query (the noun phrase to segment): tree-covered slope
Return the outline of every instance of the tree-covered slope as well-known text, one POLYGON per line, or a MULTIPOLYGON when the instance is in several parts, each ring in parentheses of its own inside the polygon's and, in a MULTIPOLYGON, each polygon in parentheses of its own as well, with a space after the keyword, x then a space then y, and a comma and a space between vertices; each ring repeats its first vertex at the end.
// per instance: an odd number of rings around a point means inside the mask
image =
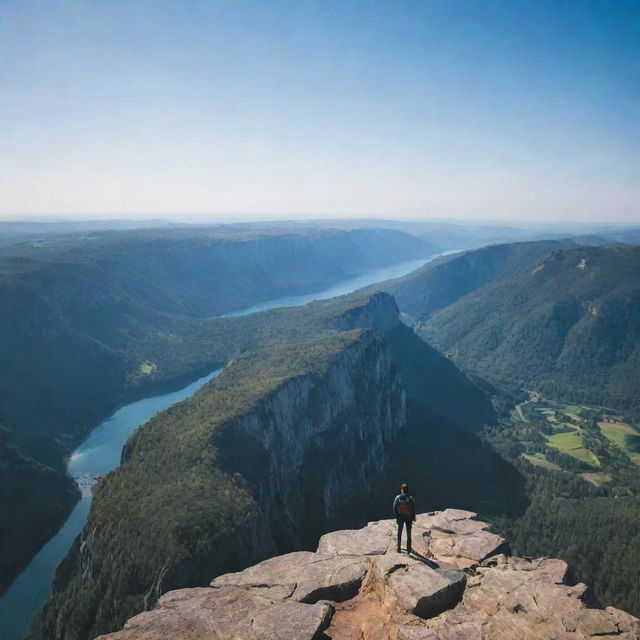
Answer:
POLYGON ((422 508, 452 498, 470 508, 494 499, 497 513, 512 513, 522 499, 522 477, 507 463, 485 447, 470 429, 495 419, 489 399, 449 362, 401 324, 394 300, 384 293, 365 297, 353 296, 231 320, 246 335, 252 322, 251 343, 245 343, 219 376, 191 398, 159 414, 130 438, 123 457, 123 465, 100 481, 85 529, 57 573, 52 596, 43 610, 37 632, 43 638, 90 637, 119 627, 129 615, 153 604, 160 593, 173 588, 206 584, 213 575, 243 567, 273 553, 314 546, 320 534, 336 526, 356 526, 368 517, 386 516, 401 477, 443 477, 419 497, 422 508), (424 353, 425 358, 406 359, 406 352, 424 353))
POLYGON ((427 255, 432 251, 424 241, 396 231, 342 231, 322 230, 216 233, 208 229, 167 229, 96 233, 55 237, 4 247, 0 253, 0 420, 8 430, 0 447, 0 467, 24 499, 19 508, 5 491, 0 496, 0 557, 8 570, 1 573, 0 592, 6 588, 25 561, 41 545, 44 530, 50 535, 60 526, 76 491, 64 474, 64 458, 93 426, 128 401, 177 386, 225 363, 243 341, 251 340, 251 321, 245 335, 234 322, 206 318, 274 297, 312 291, 371 269, 427 255), (40 483, 40 468, 48 469, 48 482, 40 483), (26 474, 25 459, 35 463, 26 474), (20 540, 21 552, 17 553, 15 540, 20 540))
POLYGON ((406 276, 384 285, 384 290, 395 297, 402 312, 417 320, 424 320, 437 311, 445 308, 464 296, 498 281, 511 277, 537 263, 554 251, 575 246, 572 240, 549 240, 541 241, 494 245, 444 258, 430 263, 406 276))
POLYGON ((470 294, 435 314, 420 326, 419 333, 428 341, 447 353, 460 366, 474 371, 494 383, 515 383, 529 389, 538 390, 551 398, 569 398, 594 404, 606 404, 640 416, 640 323, 640 250, 636 247, 588 247, 556 252, 528 270, 470 294))
POLYGON ((3 512, 0 522, 0 538, 3 552, 0 556, 0 586, 6 586, 10 580, 31 557, 34 548, 42 546, 57 532, 60 522, 65 519, 80 494, 74 482, 50 467, 31 458, 10 443, 8 430, 0 425, 0 502, 3 512), (29 544, 25 544, 26 535, 30 536, 29 544), (43 519, 42 514, 49 516, 43 519))

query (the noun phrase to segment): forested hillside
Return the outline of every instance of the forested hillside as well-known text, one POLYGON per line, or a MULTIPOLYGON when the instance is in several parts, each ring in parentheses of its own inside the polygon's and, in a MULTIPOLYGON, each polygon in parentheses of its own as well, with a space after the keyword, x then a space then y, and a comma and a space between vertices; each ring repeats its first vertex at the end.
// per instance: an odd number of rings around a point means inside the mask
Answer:
POLYGON ((640 418, 640 295, 640 247, 586 247, 556 252, 512 277, 503 277, 461 298, 420 324, 418 331, 425 339, 449 355, 459 366, 471 370, 495 384, 515 384, 530 390, 539 391, 548 397, 611 406, 640 418))
POLYGON ((466 295, 501 280, 508 278, 537 263, 554 251, 575 246, 575 241, 568 239, 493 245, 443 258, 428 264, 404 277, 384 285, 384 289, 395 297, 402 312, 406 314, 416 321, 423 321, 437 311, 445 308, 466 295))
POLYGON ((236 351, 236 339, 252 339, 231 329, 232 322, 211 323, 207 317, 280 296, 319 290, 341 279, 356 276, 368 270, 430 255, 432 247, 416 237, 394 231, 346 231, 316 230, 217 234, 207 229, 169 229, 96 233, 55 237, 4 247, 0 255, 0 351, 0 421, 4 426, 0 456, 0 473, 3 489, 0 496, 0 591, 4 589, 37 548, 57 530, 78 494, 71 480, 64 476, 64 458, 90 429, 122 404, 150 393, 173 388, 223 364, 236 351), (219 334, 229 329, 234 337, 219 334))

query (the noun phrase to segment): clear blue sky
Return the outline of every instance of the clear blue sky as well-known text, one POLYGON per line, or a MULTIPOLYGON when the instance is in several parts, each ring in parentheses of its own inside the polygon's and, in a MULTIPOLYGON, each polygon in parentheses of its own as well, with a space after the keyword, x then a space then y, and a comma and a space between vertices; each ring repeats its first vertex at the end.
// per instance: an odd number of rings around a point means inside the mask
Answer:
POLYGON ((640 221, 640 0, 490 0, 382 0, 374 1, 326 0, 106 1, 0 1, 0 219, 53 213, 70 217, 215 217, 370 216, 640 221))

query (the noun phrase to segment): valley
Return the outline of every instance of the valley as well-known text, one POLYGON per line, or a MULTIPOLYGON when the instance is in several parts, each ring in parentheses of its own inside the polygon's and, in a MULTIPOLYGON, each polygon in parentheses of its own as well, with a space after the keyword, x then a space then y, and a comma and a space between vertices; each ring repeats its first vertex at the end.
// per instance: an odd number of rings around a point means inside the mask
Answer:
POLYGON ((580 476, 596 485, 615 481, 618 469, 631 470, 640 463, 640 457, 635 449, 640 439, 640 433, 628 423, 624 422, 625 418, 613 409, 604 407, 559 403, 548 400, 535 393, 530 393, 531 399, 517 405, 511 419, 506 422, 515 440, 521 443, 525 450, 521 455, 531 463, 544 468, 569 472, 578 472, 580 476))
MULTIPOLYGON (((118 411, 102 425, 93 431, 84 443, 74 451, 68 464, 67 471, 82 488, 82 499, 71 513, 67 522, 51 543, 47 544, 13 585, 6 595, 0 598, 0 613, 3 620, 3 638, 18 638, 28 631, 29 621, 47 596, 55 567, 65 555, 74 539, 81 529, 91 501, 91 489, 96 477, 103 475, 118 465, 123 444, 134 429, 145 422, 161 409, 193 394, 196 389, 210 379, 210 375, 176 392, 134 402, 118 411)), ((316 299, 324 299, 350 291, 361 286, 409 271, 425 262, 424 258, 385 267, 345 280, 326 289, 309 294, 279 298, 230 313, 226 317, 235 318, 254 313, 259 309, 267 309, 285 305, 300 305, 316 299)), ((198 332, 209 341, 223 339, 225 334, 224 328, 230 326, 231 321, 223 321, 221 325, 214 322, 205 322, 198 332)), ((137 385, 142 377, 156 373, 157 365, 144 361, 137 373, 129 375, 128 380, 137 385)))
MULTIPOLYGON (((14 398, 3 406, 5 450, 50 464, 49 491, 66 482, 67 503, 58 496, 36 515, 54 525, 64 520, 79 495, 64 471, 64 456, 71 455, 67 471, 81 478, 85 496, 65 527, 66 546, 58 539, 46 573, 64 556, 55 573, 53 589, 32 630, 33 639, 89 638, 118 628, 130 616, 151 606, 166 590, 200 585, 211 575, 242 568, 277 553, 313 548, 322 533, 386 515, 384 496, 400 476, 423 488, 420 507, 434 510, 454 506, 479 512, 523 555, 556 555, 570 562, 578 578, 592 585, 600 602, 640 611, 640 594, 621 585, 639 580, 637 566, 612 557, 616 545, 627 544, 632 560, 640 550, 637 416, 633 389, 637 287, 632 276, 639 253, 632 247, 579 246, 574 239, 515 243, 433 255, 432 246, 396 235, 351 236, 342 280, 328 283, 317 275, 335 256, 313 256, 308 243, 336 243, 335 233, 236 238, 232 233, 223 243, 239 243, 239 261, 246 263, 246 242, 257 243, 256 266, 263 258, 263 243, 302 242, 296 261, 317 261, 305 285, 314 293, 277 286, 271 299, 241 286, 256 274, 239 275, 231 308, 222 288, 215 303, 205 293, 219 287, 211 277, 183 286, 197 264, 186 253, 212 250, 218 261, 221 240, 208 232, 192 240, 178 234, 175 247, 164 233, 145 231, 124 238, 98 238, 98 249, 59 264, 64 304, 40 295, 23 301, 57 310, 47 331, 35 334, 29 325, 9 324, 17 345, 29 336, 52 359, 70 353, 55 381, 40 370, 31 389, 15 385, 14 398), (123 430, 119 441, 109 441, 109 421, 78 446, 114 402, 133 407, 146 395, 166 392, 219 368, 220 376, 204 379, 176 404, 174 399, 123 430), (352 266, 367 243, 380 268, 357 274, 352 266), (157 280, 149 279, 168 250, 179 263, 169 279, 161 268, 157 280), (129 241, 152 253, 128 264, 129 241), (82 390, 83 406, 68 404, 73 383, 82 390), (398 242, 397 251, 382 252, 381 242, 398 242), (15 404, 29 392, 40 402, 15 404), (91 510, 89 486, 98 478, 91 510), (84 276, 68 280, 79 263, 84 276)), ((34 477, 38 492, 17 505, 14 493, 2 498, 17 517, 15 531, 27 531, 19 512, 44 495, 34 477)), ((4 477, 14 477, 18 464, 6 457, 4 477)), ((66 240, 46 249, 44 256, 68 249, 66 240)), ((41 546, 53 534, 42 528, 41 546)), ((35 272, 49 273, 44 261, 35 272)), ((20 614, 9 598, 5 606, 20 614)), ((15 623, 24 630, 25 616, 15 623)))
POLYGON ((526 509, 515 517, 499 516, 492 521, 519 554, 558 555, 573 565, 577 578, 591 584, 601 602, 614 603, 632 612, 640 612, 640 561, 640 475, 638 465, 640 341, 640 251, 637 246, 609 245, 576 246, 573 239, 492 246, 445 258, 383 287, 397 298, 405 319, 423 339, 442 351, 492 396, 499 415, 498 423, 483 430, 482 438, 526 478, 526 509))
POLYGON ((369 515, 387 512, 379 497, 400 468, 408 465, 417 482, 441 487, 443 492, 429 491, 426 504, 454 499, 470 506, 490 506, 495 514, 517 511, 523 486, 518 473, 485 446, 473 432, 496 418, 488 398, 457 369, 400 323, 394 300, 385 294, 339 298, 295 308, 272 310, 235 320, 254 327, 252 344, 194 396, 161 413, 134 434, 125 447, 122 466, 99 481, 91 512, 82 534, 56 573, 53 595, 43 609, 36 628, 38 637, 91 636, 117 627, 125 618, 151 604, 167 589, 200 584, 206 575, 241 567, 277 552, 312 547, 321 533, 335 524, 354 525, 369 515), (452 466, 450 448, 471 453, 469 464, 457 470, 452 466), (472 493, 464 489, 467 478, 480 475, 472 493), (400 444, 405 437, 414 441, 410 456, 400 444), (436 464, 444 464, 453 474, 438 473, 436 464), (424 454, 434 465, 424 467, 424 454), (466 397, 464 407, 456 399, 466 397))

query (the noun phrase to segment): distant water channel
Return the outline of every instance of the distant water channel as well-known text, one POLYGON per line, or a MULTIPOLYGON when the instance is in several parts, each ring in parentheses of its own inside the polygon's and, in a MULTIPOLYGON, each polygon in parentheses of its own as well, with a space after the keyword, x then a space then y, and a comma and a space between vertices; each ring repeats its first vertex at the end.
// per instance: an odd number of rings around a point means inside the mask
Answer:
MULTIPOLYGON (((124 406, 92 431, 85 441, 71 454, 67 471, 78 483, 82 491, 82 497, 59 532, 41 549, 0 600, 0 640, 18 640, 28 633, 31 620, 49 595, 55 568, 66 555, 76 537, 80 533, 89 513, 91 501, 91 488, 96 478, 107 473, 119 465, 122 448, 129 436, 140 426, 148 421, 157 413, 189 397, 222 370, 217 370, 177 391, 140 400, 124 406)), ((316 300, 322 300, 346 294, 371 285, 405 275, 427 263, 452 251, 434 255, 427 259, 414 260, 375 270, 363 275, 343 281, 325 290, 311 294, 279 298, 226 314, 221 317, 236 317, 279 307, 298 306, 316 300)))

